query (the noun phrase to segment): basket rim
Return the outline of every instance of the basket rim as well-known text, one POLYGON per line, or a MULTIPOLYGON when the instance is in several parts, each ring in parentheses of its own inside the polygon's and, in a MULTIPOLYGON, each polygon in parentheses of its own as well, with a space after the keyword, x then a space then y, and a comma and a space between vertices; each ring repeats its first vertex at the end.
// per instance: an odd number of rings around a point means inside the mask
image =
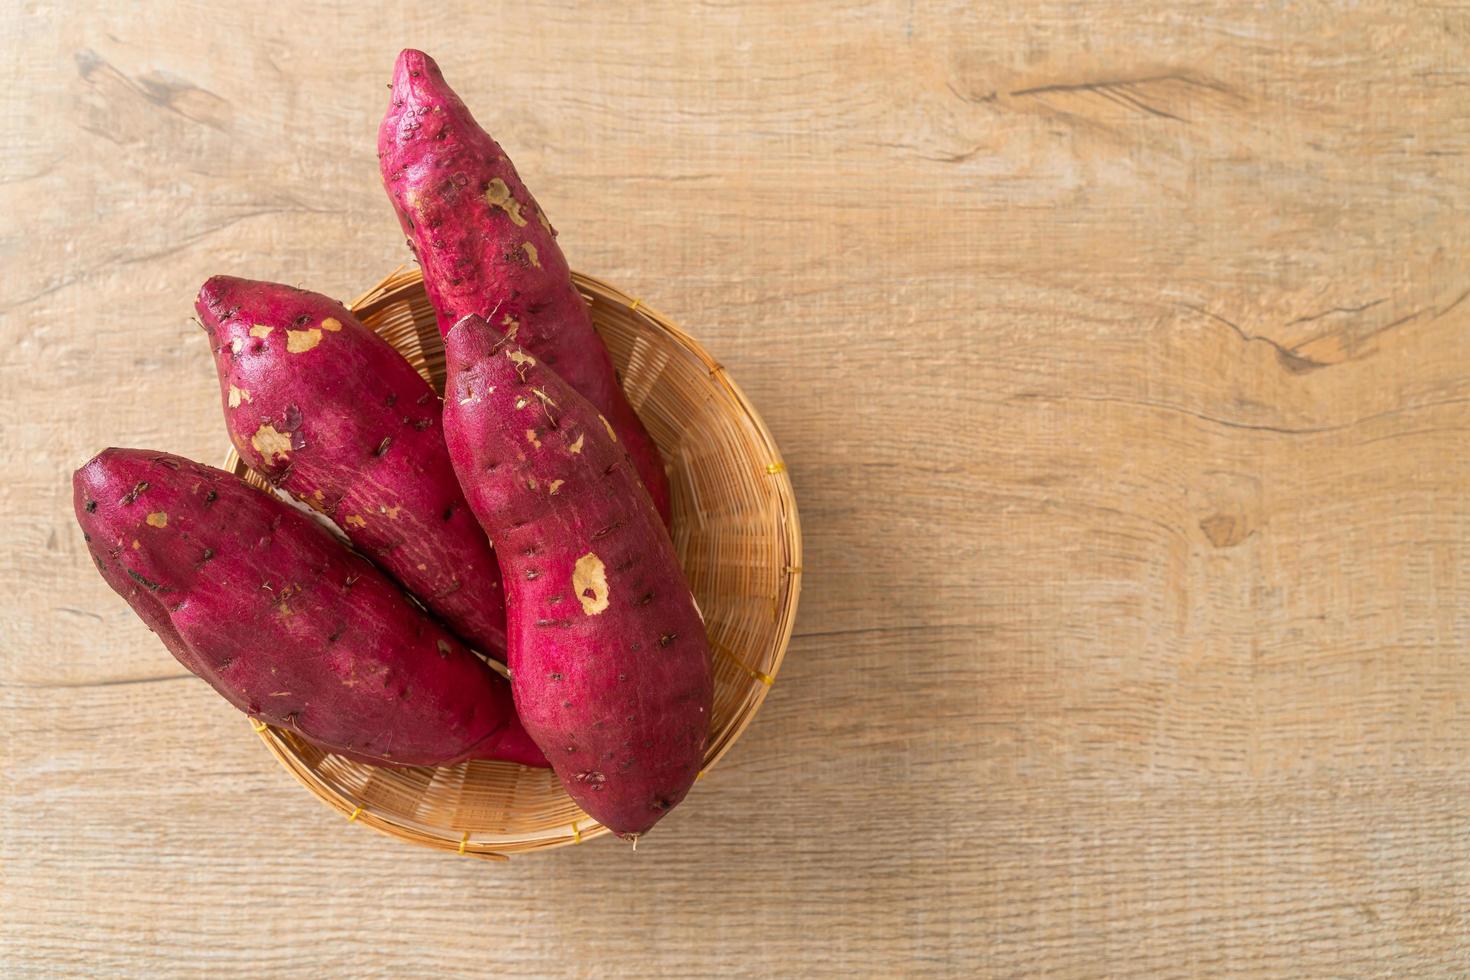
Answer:
MULTIPOLYGON (((782 667, 793 631, 801 591, 802 539, 793 485, 784 459, 769 428, 742 388, 704 347, 666 315, 598 277, 572 271, 573 283, 583 292, 623 307, 641 326, 667 334, 681 353, 696 360, 730 397, 753 432, 767 458, 766 474, 777 482, 775 496, 779 505, 781 545, 786 557, 784 588, 776 595, 778 626, 770 668, 764 674, 745 667, 755 683, 755 693, 732 727, 708 747, 698 779, 702 780, 738 741, 761 708, 782 667)), ((506 860, 509 854, 557 849, 609 834, 608 830, 589 816, 571 822, 565 835, 526 838, 473 840, 469 831, 456 838, 447 829, 376 812, 328 782, 302 760, 290 734, 250 717, 248 721, 269 752, 293 777, 332 809, 385 835, 419 845, 493 861, 506 860)), ((363 317, 397 301, 422 283, 422 274, 416 266, 400 265, 378 283, 345 305, 356 316, 363 317)), ((232 446, 225 456, 223 469, 238 473, 246 468, 232 446)))

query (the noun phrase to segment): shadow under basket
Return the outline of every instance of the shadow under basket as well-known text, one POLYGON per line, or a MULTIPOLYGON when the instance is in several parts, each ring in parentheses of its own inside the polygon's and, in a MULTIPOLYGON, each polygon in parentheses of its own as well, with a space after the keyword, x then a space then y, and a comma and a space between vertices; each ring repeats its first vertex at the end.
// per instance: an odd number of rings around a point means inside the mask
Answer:
MULTIPOLYGON (((776 676, 791 634, 799 593, 802 542, 791 483, 771 435, 740 389, 699 344, 664 317, 598 279, 573 274, 630 399, 669 464, 675 547, 707 626, 714 663, 715 692, 710 737, 700 778, 705 778, 754 717, 776 676)), ((579 843, 608 833, 567 796, 552 772, 504 762, 473 761, 445 767, 385 768, 348 760, 253 719, 251 723, 269 750, 302 784, 345 817, 402 840, 485 859, 579 843)), ((355 314, 396 348, 442 392, 445 359, 441 338, 418 269, 399 269, 351 305, 355 314)), ((230 452, 224 466, 260 488, 269 485, 230 452)), ((697 784, 685 805, 699 805, 697 784)))

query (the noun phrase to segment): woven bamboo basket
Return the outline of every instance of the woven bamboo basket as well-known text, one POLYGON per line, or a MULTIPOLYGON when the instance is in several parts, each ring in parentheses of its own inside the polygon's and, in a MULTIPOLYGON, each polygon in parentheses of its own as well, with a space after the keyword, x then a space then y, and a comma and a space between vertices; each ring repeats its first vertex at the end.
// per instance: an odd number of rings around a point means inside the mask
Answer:
MULTIPOLYGON (((670 464, 675 546, 707 626, 714 659, 715 697, 702 780, 754 718, 779 669, 794 624, 801 570, 801 538, 791 483, 771 435, 737 385, 698 343, 657 312, 596 278, 573 274, 634 406, 670 464)), ((410 842, 490 860, 587 841, 608 832, 573 803, 550 771, 481 760, 430 769, 379 767, 347 760, 252 719, 251 724, 268 749, 305 787, 348 819, 410 842)), ((355 313, 396 348, 442 392, 445 352, 418 269, 399 269, 350 305, 355 313)), ((224 466, 261 488, 269 486, 231 451, 224 466)))

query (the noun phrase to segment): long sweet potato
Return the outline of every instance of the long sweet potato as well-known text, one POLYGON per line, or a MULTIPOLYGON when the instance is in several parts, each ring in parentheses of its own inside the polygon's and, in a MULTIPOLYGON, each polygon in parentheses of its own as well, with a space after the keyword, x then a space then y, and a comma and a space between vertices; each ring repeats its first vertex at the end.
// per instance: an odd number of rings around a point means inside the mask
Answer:
POLYGON ((574 286, 554 229, 499 145, 477 123, 430 56, 412 49, 402 51, 396 63, 390 107, 379 130, 378 150, 384 183, 408 240, 422 267, 426 289, 444 333, 465 315, 478 314, 559 375, 610 421, 666 526, 670 515, 669 489, 661 456, 622 390, 611 361, 593 327, 588 307, 574 286))
POLYGON ((491 547, 467 506, 448 457, 439 420, 441 402, 431 387, 394 348, 329 297, 279 284, 216 275, 201 288, 195 307, 211 340, 225 418, 232 442, 246 463, 292 495, 332 518, 356 546, 408 589, 461 636, 489 656, 504 660, 504 596, 491 547))
POLYGON ((500 336, 478 316, 455 325, 446 338, 448 373, 444 417, 446 441, 471 508, 494 541, 508 592, 508 658, 517 708, 528 731, 547 756, 568 792, 588 813, 622 836, 636 839, 684 797, 700 769, 712 710, 712 676, 709 646, 703 623, 660 518, 639 486, 621 443, 607 419, 535 357, 500 336))
POLYGON ((242 711, 352 758, 398 765, 436 765, 472 758, 494 758, 545 766, 544 759, 515 717, 509 685, 449 632, 417 608, 372 564, 345 548, 304 513, 224 472, 170 454, 109 448, 78 470, 73 479, 75 512, 98 570, 184 665, 242 711))

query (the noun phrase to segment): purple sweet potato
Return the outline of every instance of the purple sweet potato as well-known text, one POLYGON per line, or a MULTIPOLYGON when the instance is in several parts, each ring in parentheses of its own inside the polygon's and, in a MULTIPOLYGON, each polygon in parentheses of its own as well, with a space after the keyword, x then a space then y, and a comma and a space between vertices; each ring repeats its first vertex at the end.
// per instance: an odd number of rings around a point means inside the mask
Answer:
POLYGON ((384 183, 408 240, 422 267, 426 290, 445 334, 462 317, 476 313, 558 374, 610 421, 666 526, 670 516, 669 488, 662 458, 622 390, 610 358, 595 331, 587 305, 574 286, 554 229, 500 146, 477 123, 430 56, 412 49, 402 51, 396 63, 390 107, 379 130, 378 150, 384 183))
POLYGON ((468 507, 453 472, 439 422, 440 400, 431 387, 394 348, 329 297, 279 284, 216 275, 203 285, 195 307, 211 340, 229 436, 245 462, 282 489, 333 519, 355 546, 401 583, 462 637, 488 656, 504 660, 504 596, 493 552, 468 507))
POLYGON ((685 796, 701 767, 712 711, 712 672, 705 628, 668 536, 609 421, 534 356, 509 342, 478 317, 469 317, 446 336, 448 370, 444 422, 449 451, 471 507, 494 541, 507 588, 508 661, 519 716, 578 805, 620 835, 636 839, 685 796))
POLYGON ((395 584, 364 559, 347 549, 307 515, 229 474, 170 454, 108 448, 74 475, 74 508, 93 560, 109 585, 122 596, 181 662, 239 709, 270 724, 288 728, 321 747, 359 759, 395 765, 438 765, 470 758, 493 758, 544 766, 546 762, 515 717, 509 685, 453 635, 412 604, 395 584))

